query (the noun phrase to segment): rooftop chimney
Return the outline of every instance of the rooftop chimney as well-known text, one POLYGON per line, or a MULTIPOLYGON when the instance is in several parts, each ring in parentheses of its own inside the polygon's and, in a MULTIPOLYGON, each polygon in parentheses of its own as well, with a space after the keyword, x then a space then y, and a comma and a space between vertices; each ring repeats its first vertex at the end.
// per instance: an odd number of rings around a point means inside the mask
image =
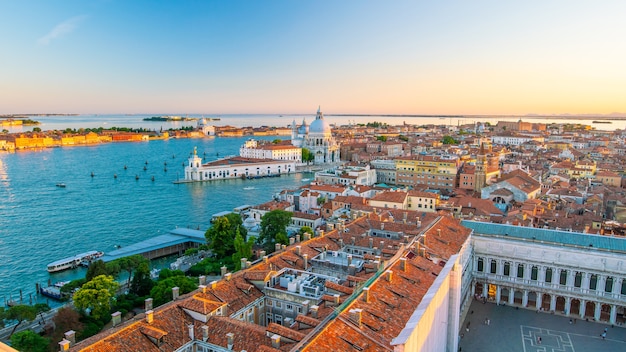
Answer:
POLYGON ((221 270, 221 276, 224 277, 224 276, 228 271, 228 269, 225 265, 220 268, 221 270))
POLYGON ((276 252, 280 251, 282 247, 280 243, 276 243, 275 246, 275 250, 276 252))
POLYGON ((322 237, 323 237, 325 232, 323 231, 325 230, 319 230, 319 236, 322 237))
POLYGON ((319 306, 315 305, 314 305, 310 307, 311 316, 314 318, 318 318, 318 312, 319 306))
POLYGON ((247 262, 247 258, 241 258, 240 261, 240 265, 242 270, 245 269, 246 269, 247 262))
POLYGON ((304 233, 304 240, 306 241, 311 239, 311 234, 309 233, 304 233))
POLYGON ((173 287, 172 290, 172 294, 173 300, 177 300, 179 296, 179 291, 180 291, 179 287, 173 287))
POLYGON ((206 293, 207 289, 206 285, 199 285, 198 288, 201 291, 199 292, 206 293))
POLYGON ((370 288, 368 287, 364 287, 363 290, 363 298, 366 303, 369 303, 369 294, 370 288))
POLYGON ((352 235, 351 240, 352 245, 355 245, 356 239, 354 235, 353 237, 352 235))
POLYGON ((153 306, 153 298, 148 298, 144 300, 145 309, 146 311, 151 310, 152 310, 153 306))
POLYGON ((293 245, 295 243, 295 239, 294 237, 290 237, 289 240, 289 245, 293 245))
POLYGON ((361 323, 362 309, 351 309, 349 312, 350 316, 350 320, 354 323, 359 327, 361 327, 361 323))
POLYGON ((267 255, 264 255, 263 257, 262 255, 263 263, 267 263, 266 264, 268 263, 268 259, 269 259, 267 255))
POLYGON ((401 258, 400 259, 400 264, 401 270, 406 272, 407 271, 406 269, 406 265, 407 259, 403 257, 401 258))
POLYGON ((195 338, 194 329, 194 324, 189 324, 188 327, 188 333, 191 341, 192 339, 192 342, 195 338))
POLYGON ((151 324, 153 321, 154 314, 153 310, 149 310, 145 312, 145 315, 146 323, 151 324))
POLYGON ((121 312, 117 311, 111 314, 112 320, 112 326, 116 326, 120 324, 121 322, 121 312))
POLYGON ((392 278, 393 272, 390 270, 386 270, 385 275, 386 273, 386 278, 388 282, 392 282, 392 278))
POLYGON ((306 254, 303 254, 304 264, 304 270, 307 270, 308 268, 308 254, 304 253, 306 254))
POLYGON ((284 320, 284 326, 288 327, 292 327, 291 326, 293 322, 293 319, 289 317, 286 317, 284 320))
POLYGON ((264 250, 260 250, 258 253, 258 257, 262 258, 266 255, 266 251, 264 250))
POLYGON ((286 245, 284 244, 283 245, 282 243, 281 248, 283 251, 286 249, 286 245))
POLYGON ((340 295, 338 294, 334 294, 333 297, 334 300, 333 301, 335 305, 339 305, 340 303, 340 295))
POLYGON ((206 276, 202 275, 198 277, 199 281, 199 285, 206 285, 206 276))
POLYGON ((381 223, 381 230, 384 230, 384 223, 381 223))
POLYGON ((69 340, 63 339, 63 340, 59 342, 60 348, 60 352, 69 351, 70 345, 71 344, 69 340))
POLYGON ((278 349, 280 348, 280 336, 276 334, 275 334, 271 336, 271 339, 272 347, 278 349))
POLYGON ((373 246, 373 238, 371 237, 367 240, 369 240, 369 248, 372 248, 373 246))
POLYGON ((232 273, 228 273, 224 276, 226 281, 230 281, 232 276, 232 273))
POLYGON ((301 238, 301 235, 300 234, 296 234, 295 238, 296 242, 300 242, 301 238))
POLYGON ((76 343, 75 336, 75 331, 71 330, 70 330, 64 333, 64 335, 66 340, 70 341, 70 346, 72 346, 76 343))
POLYGON ((230 350, 232 350, 234 346, 234 334, 232 333, 228 333, 226 334, 227 340, 227 348, 230 350))
POLYGON ((215 290, 217 285, 217 281, 213 280, 215 281, 210 282, 210 285, 211 289, 215 290))
POLYGON ((299 245, 297 246, 296 247, 296 253, 297 255, 301 255, 301 246, 299 245))
POLYGON ((303 307, 302 310, 302 314, 306 315, 307 314, 308 314, 310 303, 310 301, 308 300, 302 302, 303 307))
POLYGON ((207 325, 203 325, 201 328, 202 332, 202 339, 205 343, 208 340, 209 336, 209 329, 207 325))
POLYGON ((344 247, 344 243, 343 238, 340 238, 339 241, 339 245, 340 247, 344 247))
POLYGON ((351 254, 349 254, 346 256, 347 260, 347 264, 349 267, 352 263, 352 258, 353 258, 351 254))
POLYGON ((385 247, 385 243, 382 239, 379 243, 380 245, 379 247, 382 251, 385 247))
POLYGON ((437 233, 438 237, 441 237, 441 229, 437 229, 437 233))

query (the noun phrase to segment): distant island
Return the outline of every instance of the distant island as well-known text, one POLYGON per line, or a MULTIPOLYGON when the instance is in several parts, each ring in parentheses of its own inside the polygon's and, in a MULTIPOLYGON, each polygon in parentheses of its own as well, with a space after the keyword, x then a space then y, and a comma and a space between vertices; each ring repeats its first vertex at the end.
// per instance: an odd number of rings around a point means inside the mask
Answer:
POLYGON ((19 125, 30 126, 34 125, 38 125, 42 124, 38 121, 27 118, 18 119, 16 118, 9 118, 5 119, 0 119, 0 125, 4 125, 3 126, 7 125, 12 126, 19 125))
POLYGON ((194 121, 198 120, 198 118, 194 118, 177 116, 155 116, 151 117, 142 119, 145 121, 194 121))

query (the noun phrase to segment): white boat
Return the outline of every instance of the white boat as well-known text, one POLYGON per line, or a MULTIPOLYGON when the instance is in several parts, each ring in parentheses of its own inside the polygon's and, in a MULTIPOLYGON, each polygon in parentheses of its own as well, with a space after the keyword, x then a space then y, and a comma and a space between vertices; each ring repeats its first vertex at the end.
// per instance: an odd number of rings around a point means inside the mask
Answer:
POLYGON ((245 187, 242 189, 247 190, 252 190, 256 188, 254 187, 245 187))
POLYGON ((47 269, 49 273, 61 271, 78 267, 82 262, 90 262, 98 258, 103 257, 104 253, 100 251, 91 251, 79 254, 72 257, 65 258, 48 264, 47 269))

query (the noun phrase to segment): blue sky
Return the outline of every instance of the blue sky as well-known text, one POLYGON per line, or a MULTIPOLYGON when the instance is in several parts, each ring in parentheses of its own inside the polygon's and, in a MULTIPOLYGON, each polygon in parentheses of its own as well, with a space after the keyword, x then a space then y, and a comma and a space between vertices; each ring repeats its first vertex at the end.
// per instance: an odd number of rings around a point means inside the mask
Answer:
POLYGON ((537 114, 626 112, 626 26, 622 18, 626 11, 625 1, 443 1, 160 1, 10 1, 0 0, 0 113, 74 112, 79 113, 187 113, 216 114, 239 113, 313 113, 320 104, 326 113, 457 114, 537 114))

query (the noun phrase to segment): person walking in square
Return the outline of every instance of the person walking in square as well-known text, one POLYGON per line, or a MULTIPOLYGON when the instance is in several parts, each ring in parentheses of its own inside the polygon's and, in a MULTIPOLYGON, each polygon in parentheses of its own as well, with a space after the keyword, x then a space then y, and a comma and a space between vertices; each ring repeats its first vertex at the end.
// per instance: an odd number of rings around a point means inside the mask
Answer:
POLYGON ((603 332, 601 335, 602 339, 605 340, 606 336, 606 332, 603 332))

